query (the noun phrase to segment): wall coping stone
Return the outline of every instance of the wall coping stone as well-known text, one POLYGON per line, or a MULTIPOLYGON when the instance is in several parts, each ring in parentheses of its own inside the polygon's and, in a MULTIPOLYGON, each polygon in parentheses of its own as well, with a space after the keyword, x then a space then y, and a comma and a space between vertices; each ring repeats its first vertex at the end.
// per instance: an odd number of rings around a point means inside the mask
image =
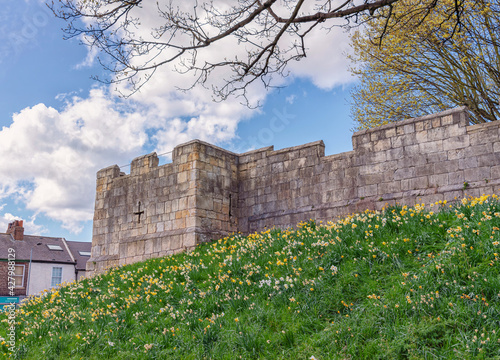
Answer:
POLYGON ((425 115, 424 116, 407 119, 401 121, 391 122, 391 123, 375 127, 368 129, 361 130, 353 133, 353 138, 359 136, 376 132, 389 129, 396 127, 402 127, 402 126, 426 120, 434 119, 440 117, 444 117, 449 115, 458 114, 466 112, 467 107, 463 106, 462 107, 458 107, 433 114, 425 115))
POLYGON ((472 133, 480 131, 483 131, 490 128, 499 128, 500 126, 500 122, 498 121, 491 121, 493 122, 475 124, 467 127, 467 133, 472 133))

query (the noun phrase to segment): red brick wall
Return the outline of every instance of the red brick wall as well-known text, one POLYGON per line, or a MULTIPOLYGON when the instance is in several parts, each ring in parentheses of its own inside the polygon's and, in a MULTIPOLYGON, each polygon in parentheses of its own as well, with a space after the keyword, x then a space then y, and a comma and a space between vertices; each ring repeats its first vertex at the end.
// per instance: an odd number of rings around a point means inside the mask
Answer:
MULTIPOLYGON (((8 273, 8 261, 4 260, 0 262, 0 296, 12 296, 9 292, 8 285, 9 278, 8 273)), ((14 296, 22 296, 26 295, 26 288, 28 280, 29 262, 16 262, 16 265, 25 265, 24 280, 24 287, 20 288, 15 288, 14 292, 14 296)))

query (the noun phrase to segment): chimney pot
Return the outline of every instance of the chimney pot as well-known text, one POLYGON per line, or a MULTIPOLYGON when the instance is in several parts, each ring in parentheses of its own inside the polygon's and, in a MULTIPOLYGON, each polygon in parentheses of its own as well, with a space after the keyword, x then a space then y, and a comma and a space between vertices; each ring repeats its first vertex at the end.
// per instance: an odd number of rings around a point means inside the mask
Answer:
POLYGON ((24 233, 23 220, 14 220, 13 222, 8 225, 7 233, 12 235, 15 241, 16 240, 22 241, 24 237, 24 233))

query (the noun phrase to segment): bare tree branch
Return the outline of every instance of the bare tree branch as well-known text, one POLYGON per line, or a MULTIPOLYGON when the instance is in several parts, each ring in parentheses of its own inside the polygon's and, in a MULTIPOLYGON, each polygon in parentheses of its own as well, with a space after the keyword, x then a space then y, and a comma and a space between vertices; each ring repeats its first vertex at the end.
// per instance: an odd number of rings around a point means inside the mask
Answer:
MULTIPOLYGON (((210 76, 218 69, 226 69, 222 85, 211 85, 217 100, 222 100, 231 95, 246 97, 248 86, 258 79, 267 87, 272 86, 274 77, 288 76, 287 66, 291 61, 301 59, 307 55, 307 39, 313 29, 320 29, 319 25, 328 23, 327 30, 332 26, 352 26, 376 19, 383 19, 388 27, 405 21, 405 16, 396 18, 391 10, 392 5, 402 0, 349 0, 341 1, 335 0, 236 0, 228 2, 186 0, 182 1, 168 0, 153 2, 138 0, 54 0, 49 6, 56 16, 66 21, 68 26, 64 29, 66 38, 79 37, 86 44, 100 50, 99 62, 110 75, 107 79, 96 79, 108 83, 127 83, 129 88, 127 96, 139 90, 153 75, 156 69, 169 65, 181 73, 192 72, 196 74, 194 83, 186 89, 199 84, 203 86, 209 85, 210 76), (206 50, 224 42, 232 45, 217 58, 206 50), (162 22, 154 27, 146 22, 162 22), (334 22, 334 19, 344 19, 343 23, 334 22), (147 14, 148 20, 142 19, 147 14)), ((424 21, 441 0, 421 0, 416 12, 405 15, 424 21)), ((449 11, 456 16, 456 25, 460 26, 460 0, 455 0, 455 7, 449 11)), ((378 34, 380 40, 384 37, 385 30, 378 34)))

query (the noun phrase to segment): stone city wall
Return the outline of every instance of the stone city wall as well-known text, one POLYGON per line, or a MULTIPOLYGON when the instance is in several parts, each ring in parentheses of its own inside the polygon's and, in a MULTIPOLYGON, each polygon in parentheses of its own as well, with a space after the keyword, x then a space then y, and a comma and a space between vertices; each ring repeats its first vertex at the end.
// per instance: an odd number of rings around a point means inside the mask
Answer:
POLYGON ((159 160, 155 153, 136 158, 132 162, 129 176, 122 173, 117 165, 100 170, 97 174, 96 198, 93 228, 92 255, 87 264, 87 270, 99 272, 110 267, 131 263, 154 257, 166 256, 194 247, 197 243, 237 231, 237 217, 228 211, 237 204, 237 156, 211 145, 196 141, 191 142, 175 147, 172 156, 174 162, 158 167, 159 160))
POLYGON ((155 153, 132 160, 130 175, 123 175, 117 165, 98 171, 92 256, 87 264, 88 270, 101 271, 109 267, 166 255, 191 248, 201 242, 219 238, 237 231, 247 233, 274 226, 288 227, 309 219, 328 221, 342 215, 368 209, 380 209, 387 204, 401 204, 412 205, 418 202, 431 202, 498 192, 500 185, 500 137, 499 122, 469 126, 465 108, 459 108, 432 115, 408 120, 354 133, 352 151, 325 157, 323 141, 275 151, 269 147, 241 154, 236 154, 197 140, 180 145, 173 150, 172 163, 160 166, 155 153))

